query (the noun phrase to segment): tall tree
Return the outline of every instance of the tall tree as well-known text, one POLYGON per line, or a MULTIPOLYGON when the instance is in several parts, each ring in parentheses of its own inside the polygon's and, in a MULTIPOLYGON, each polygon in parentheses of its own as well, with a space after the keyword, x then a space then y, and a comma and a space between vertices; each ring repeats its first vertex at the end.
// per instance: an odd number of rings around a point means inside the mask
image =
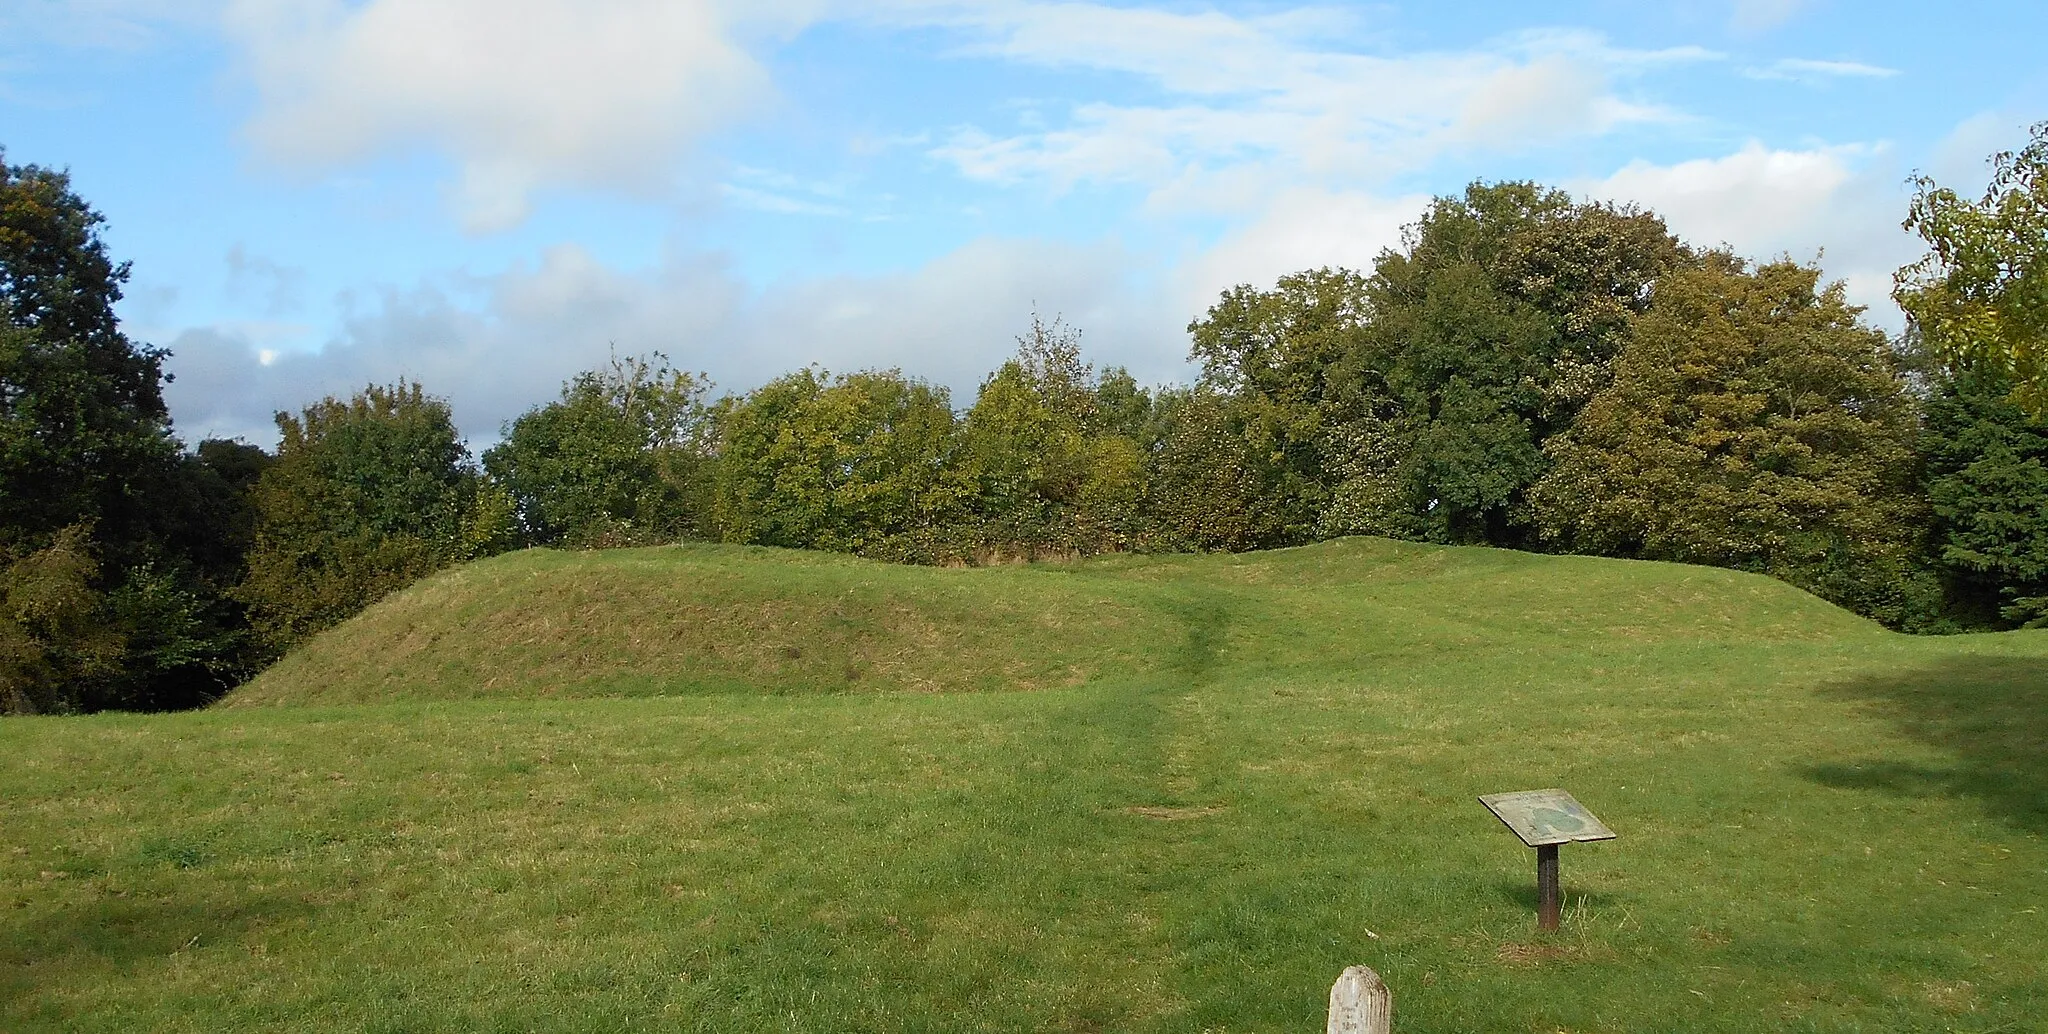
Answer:
POLYGON ((1588 404, 1570 430, 1545 444, 1554 466, 1533 491, 1534 514, 1547 536, 1578 551, 1709 564, 1771 573, 1896 626, 1924 619, 1935 609, 1930 585, 1913 564, 1924 532, 1923 507, 1915 492, 1915 412, 1882 333, 1863 325, 1838 284, 1818 287, 1818 270, 1782 261, 1752 269, 1731 255, 1713 254, 1698 268, 1672 271, 1660 281, 1649 309, 1634 321, 1610 384, 1588 404))
POLYGON ((392 591, 438 569, 505 548, 513 532, 511 499, 480 477, 456 431, 446 402, 426 395, 418 383, 402 383, 389 387, 369 386, 346 401, 328 397, 295 415, 281 412, 275 415, 282 439, 275 462, 262 472, 254 493, 257 521, 247 580, 238 588, 256 630, 277 650, 342 621, 392 591))
POLYGON ((1372 314, 1366 277, 1350 270, 1325 268, 1283 276, 1270 291, 1242 285, 1227 290, 1203 317, 1190 323, 1191 357, 1203 366, 1199 391, 1177 398, 1172 411, 1178 427, 1159 459, 1166 482, 1154 499, 1175 514, 1167 521, 1177 539, 1223 548, 1224 543, 1294 544, 1315 536, 1332 490, 1333 442, 1362 415, 1359 369, 1352 361, 1372 314), (1233 514, 1212 510, 1189 492, 1216 491, 1242 502, 1256 495, 1259 506, 1233 514))
POLYGON ((1993 175, 1981 199, 1971 202, 1923 175, 1915 180, 1917 190, 1904 225, 1926 240, 1930 252, 1895 275, 1895 297, 1919 333, 1951 370, 1985 375, 2011 384, 2012 398, 2037 419, 2048 415, 2048 120, 2033 126, 2029 145, 2017 152, 2002 152, 1992 157, 1993 175))
POLYGON ((1382 254, 1367 285, 1370 316, 1361 346, 1348 361, 1363 397, 1347 416, 1356 423, 1345 431, 1361 451, 1346 457, 1361 498, 1380 501, 1382 512, 1361 511, 1358 528, 1436 541, 1528 545, 1534 540, 1525 505, 1526 492, 1547 467, 1541 443, 1570 425, 1580 408, 1606 383, 1628 321, 1649 302, 1651 284, 1691 258, 1656 215, 1629 208, 1575 201, 1563 192, 1528 183, 1472 184, 1460 198, 1441 198, 1407 233, 1404 251, 1382 254), (1358 461, 1382 455, 1395 464, 1390 470, 1358 461))
POLYGON ((503 441, 483 455, 485 469, 512 494, 526 539, 534 544, 584 546, 639 544, 671 541, 697 533, 706 495, 703 483, 709 430, 704 384, 699 378, 670 368, 662 355, 651 358, 614 359, 607 370, 583 372, 563 387, 559 400, 527 412, 507 427, 503 441))
POLYGON ((2034 419, 2013 400, 2010 382, 1993 372, 1964 372, 1942 379, 1927 404, 1922 443, 1928 499, 1935 515, 1934 544, 1959 611, 1979 623, 2048 626, 2048 425, 2034 419))
POLYGON ((65 600, 62 620, 18 610, 0 616, 0 636, 44 659, 15 671, 37 671, 41 684, 12 698, 18 706, 64 709, 177 707, 200 703, 230 686, 244 669, 237 608, 220 593, 239 564, 229 529, 213 526, 237 505, 234 492, 216 480, 206 457, 187 457, 174 437, 161 392, 163 351, 134 343, 121 332, 114 312, 129 266, 111 261, 99 236, 102 217, 72 191, 66 175, 34 166, 11 166, 0 153, 0 567, 13 585, 68 586, 50 597, 65 600), (94 643, 81 653, 66 643, 94 643), (62 664, 63 656, 92 660, 62 664))
MULTIPOLYGON (((1462 196, 1440 198, 1405 234, 1403 248, 1382 253, 1370 275, 1328 269, 1286 276, 1271 292, 1235 287, 1190 328, 1206 389, 1233 400, 1232 423, 1255 439, 1268 439, 1267 459, 1234 465, 1240 475, 1270 477, 1286 539, 1365 532, 1436 541, 1526 545, 1533 541, 1525 495, 1547 466, 1541 443, 1565 427, 1603 385, 1629 319, 1643 308, 1658 277, 1692 259, 1656 216, 1628 208, 1573 201, 1567 194, 1528 183, 1474 184, 1462 196)), ((1221 412, 1206 404, 1187 413, 1221 412)))
POLYGON ((129 275, 129 266, 111 262, 97 232, 104 219, 71 190, 66 174, 32 166, 10 166, 0 151, 0 403, 0 475, 10 490, 0 495, 0 537, 18 547, 40 548, 66 526, 91 522, 102 551, 118 568, 144 559, 150 534, 151 499, 147 489, 165 481, 179 454, 160 389, 164 351, 137 345, 121 333, 113 308, 129 275))

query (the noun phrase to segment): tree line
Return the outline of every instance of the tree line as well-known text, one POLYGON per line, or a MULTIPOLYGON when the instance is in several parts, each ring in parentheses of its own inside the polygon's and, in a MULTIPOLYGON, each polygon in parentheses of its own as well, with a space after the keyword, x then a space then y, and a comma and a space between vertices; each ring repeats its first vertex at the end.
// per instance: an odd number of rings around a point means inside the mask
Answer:
POLYGON ((649 545, 696 539, 839 551, 912 564, 974 564, 1128 551, 1244 551, 1354 535, 1697 563, 1767 573, 1902 630, 1935 632, 2048 624, 2048 122, 2022 151, 1994 156, 1992 185, 1974 200, 1920 178, 1906 220, 1929 252, 1896 276, 1907 332, 1888 338, 1813 267, 1681 242, 1652 211, 1585 200, 1529 182, 1481 183, 1435 202, 1369 270, 1316 269, 1229 290, 1188 326, 1197 380, 1154 387, 1085 361, 1077 329, 1037 317, 964 409, 943 388, 896 370, 800 370, 724 397, 659 355, 617 358, 506 425, 497 445, 472 456, 442 400, 405 381, 279 413, 276 453, 237 441, 179 442, 162 399, 164 351, 125 338, 112 312, 129 269, 107 257, 96 214, 56 170, 0 165, 0 711, 163 709, 205 704, 296 643, 434 570, 515 548, 649 545))

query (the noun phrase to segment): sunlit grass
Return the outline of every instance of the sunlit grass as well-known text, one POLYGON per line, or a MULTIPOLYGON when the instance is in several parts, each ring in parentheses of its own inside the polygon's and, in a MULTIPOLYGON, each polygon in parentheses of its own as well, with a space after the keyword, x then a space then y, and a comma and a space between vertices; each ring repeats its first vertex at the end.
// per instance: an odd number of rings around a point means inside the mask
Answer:
POLYGON ((2048 633, 1924 640, 1891 635, 1772 582, 1699 569, 1356 542, 1246 557, 1122 558, 1063 567, 937 572, 771 552, 709 549, 505 557, 427 585, 330 634, 251 689, 250 706, 179 715, 0 722, 0 1030, 1314 1031, 1341 968, 1371 964, 1395 990, 1397 1031, 2030 1030, 2047 1010, 2048 633), (1567 786, 1622 837, 1564 850, 1565 931, 1533 933, 1533 858, 1472 799, 1484 791, 1567 786), (564 599, 582 600, 580 653, 538 641, 512 661, 479 630, 523 627, 564 599), (711 584, 721 607, 693 610, 686 586, 711 584))

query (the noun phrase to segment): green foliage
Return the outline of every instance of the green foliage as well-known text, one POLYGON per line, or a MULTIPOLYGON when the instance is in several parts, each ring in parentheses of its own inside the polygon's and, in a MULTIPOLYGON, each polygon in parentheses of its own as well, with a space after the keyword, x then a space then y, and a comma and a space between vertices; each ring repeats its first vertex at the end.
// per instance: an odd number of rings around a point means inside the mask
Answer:
POLYGON ((1970 202, 1924 175, 1914 180, 1917 190, 1904 226, 1926 239, 1930 253, 1896 273, 1895 298, 1935 352, 1953 372, 1976 371, 2007 380, 2015 399, 2037 419, 2048 413, 2048 121, 2034 125, 2029 145, 2017 153, 2005 152, 1992 157, 1993 176, 1981 200, 1970 202))
POLYGON ((161 396, 163 350, 139 346, 121 334, 113 310, 129 267, 111 262, 97 233, 102 218, 71 190, 66 175, 30 166, 8 166, 0 155, 0 487, 0 556, 14 563, 55 564, 54 557, 91 557, 79 589, 92 605, 63 611, 64 635, 95 644, 78 655, 99 658, 120 643, 119 663, 37 663, 13 668, 46 681, 13 697, 42 709, 161 708, 190 706, 218 695, 249 670, 237 607, 222 592, 239 578, 241 490, 223 481, 206 456, 182 456, 161 396))
POLYGON ((813 367, 776 379, 739 399, 725 401, 717 418, 714 518, 724 541, 878 554, 903 559, 928 559, 949 548, 948 535, 960 518, 971 489, 951 463, 956 422, 944 389, 889 371, 869 371, 832 377, 813 367))
POLYGON ((1319 485, 1295 462, 1302 444, 1287 438, 1292 412, 1261 398, 1226 394, 1206 386, 1160 390, 1155 400, 1156 414, 1148 439, 1144 510, 1148 518, 1147 545, 1156 550, 1241 551, 1298 544, 1310 536, 1319 485))
POLYGON ((1524 497, 1546 467, 1542 443, 1571 424, 1580 407, 1610 379, 1609 367, 1632 315, 1641 311, 1657 278, 1689 261, 1689 255, 1652 213, 1572 200, 1566 194, 1527 183, 1473 184, 1461 199, 1441 198, 1407 234, 1405 251, 1382 254, 1368 283, 1363 341, 1349 360, 1359 394, 1332 446, 1351 446, 1333 465, 1346 475, 1336 491, 1354 511, 1340 514, 1336 527, 1435 541, 1526 545, 1533 540, 1524 497))
POLYGON ((510 544, 512 507, 507 495, 482 482, 454 428, 446 402, 426 396, 417 382, 388 387, 369 386, 345 402, 331 397, 305 408, 301 415, 276 414, 282 440, 276 461, 262 472, 253 495, 258 518, 247 580, 237 589, 256 631, 277 650, 341 621, 386 594, 444 566, 498 551, 510 544))
POLYGON ((608 370, 584 372, 563 386, 560 400, 529 411, 507 427, 503 442, 483 454, 484 469, 512 496, 526 540, 532 544, 586 546, 642 544, 673 541, 696 533, 700 523, 709 429, 702 379, 670 368, 658 353, 651 359, 613 359, 608 370))
POLYGON ((1664 276, 1616 362, 1613 382, 1587 405, 1572 428, 1545 446, 1555 465, 1534 491, 1534 510, 1545 535, 1578 551, 1681 561, 1768 572, 1894 625, 1923 620, 1935 609, 1931 587, 1912 565, 1923 530, 1923 509, 1914 493, 1915 412, 1881 333, 1864 326, 1836 283, 1820 290, 1817 270, 1783 261, 1750 269, 1736 258, 1716 254, 1697 267, 1664 276))
MULTIPOLYGON (((1403 250, 1382 253, 1371 276, 1330 268, 1284 277, 1271 292, 1235 287, 1190 328, 1205 387, 1230 400, 1228 421, 1207 421, 1212 448, 1225 423, 1244 436, 1232 459, 1191 457, 1177 464, 1187 485, 1256 484, 1229 497, 1279 492, 1253 541, 1265 544, 1367 532, 1432 541, 1525 545, 1532 539, 1523 496, 1548 465, 1541 448, 1606 381, 1621 335, 1659 275, 1691 259, 1654 214, 1576 201, 1529 183, 1474 184, 1459 198, 1441 198, 1407 233, 1403 250)), ((1220 417, 1222 411, 1204 403, 1187 412, 1220 417)))
POLYGON ((1203 366, 1198 390, 1178 396, 1171 407, 1171 426, 1153 470, 1163 479, 1153 490, 1154 507, 1161 513, 1167 541, 1203 548, 1243 549, 1299 543, 1315 535, 1330 492, 1331 437, 1359 414, 1356 368, 1346 361, 1357 352, 1371 313, 1365 278, 1349 270, 1324 268, 1285 276, 1268 292, 1243 284, 1226 291, 1204 316, 1190 324, 1191 356, 1203 366))
POLYGON ((76 524, 53 535, 48 545, 23 556, 0 555, 0 676, 0 713, 65 711, 78 706, 85 686, 118 674, 126 646, 123 636, 102 617, 102 596, 93 588, 99 565, 92 555, 89 528, 76 524))
POLYGON ((113 306, 120 298, 129 267, 111 263, 97 232, 104 219, 71 190, 66 175, 34 166, 9 166, 0 151, 0 401, 0 484, 0 538, 37 549, 63 528, 89 522, 102 543, 100 551, 118 567, 145 559, 150 532, 151 486, 164 480, 178 453, 160 391, 162 350, 138 347, 120 333, 113 306))
POLYGON ((130 273, 127 263, 113 264, 97 234, 104 219, 71 190, 67 174, 37 166, 9 166, 0 150, 0 321, 10 326, 36 330, 52 342, 69 342, 93 348, 96 371, 107 376, 106 390, 132 408, 161 414, 157 365, 162 353, 130 347, 122 340, 113 308, 130 273))
POLYGON ((1934 541, 1961 608, 1993 622, 2039 626, 2048 623, 2048 430, 2013 401, 2009 382, 1996 375, 1965 373, 1945 379, 1928 402, 1922 443, 1928 497, 1936 519, 1934 541))
POLYGON ((1079 358, 1079 334, 1056 319, 1049 325, 1034 315, 1029 334, 1018 339, 1018 354, 987 379, 961 425, 954 465, 971 485, 975 544, 986 553, 1030 558, 1046 554, 1091 553, 1128 548, 1141 536, 1139 501, 1143 486, 1143 458, 1128 429, 1142 427, 1151 402, 1124 370, 1100 376, 1079 358))

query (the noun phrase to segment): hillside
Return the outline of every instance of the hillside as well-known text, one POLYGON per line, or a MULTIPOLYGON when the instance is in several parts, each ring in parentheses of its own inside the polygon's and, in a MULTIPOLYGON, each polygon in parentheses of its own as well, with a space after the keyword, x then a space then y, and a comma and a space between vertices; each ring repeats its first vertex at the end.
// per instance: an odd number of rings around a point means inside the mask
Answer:
POLYGON ((230 707, 439 699, 665 695, 729 691, 770 693, 1029 690, 1225 664, 1379 663, 1452 645, 1533 647, 1561 640, 1605 647, 1652 642, 1782 642, 1875 636, 1875 626, 1771 579, 1698 567, 1351 539, 1295 549, 1233 556, 1111 557, 1070 564, 961 569, 910 568, 821 553, 710 545, 574 553, 532 549, 432 576, 306 644, 224 702, 230 707))
POLYGON ((1108 558, 1070 565, 967 570, 906 569, 823 555, 704 546, 598 553, 523 552, 441 574, 316 639, 221 705, 198 713, 0 720, 0 1031, 277 1031, 1276 1032, 1320 1030, 1330 982, 1347 964, 1371 964, 1393 987, 1400 1033, 2032 1031, 2048 1009, 2048 631, 1937 639, 1894 635, 1771 580, 1706 569, 1356 540, 1258 555, 1108 558), (1473 801, 1483 792, 1564 786, 1621 835, 1564 850, 1565 929, 1536 935, 1531 854, 1473 801))

